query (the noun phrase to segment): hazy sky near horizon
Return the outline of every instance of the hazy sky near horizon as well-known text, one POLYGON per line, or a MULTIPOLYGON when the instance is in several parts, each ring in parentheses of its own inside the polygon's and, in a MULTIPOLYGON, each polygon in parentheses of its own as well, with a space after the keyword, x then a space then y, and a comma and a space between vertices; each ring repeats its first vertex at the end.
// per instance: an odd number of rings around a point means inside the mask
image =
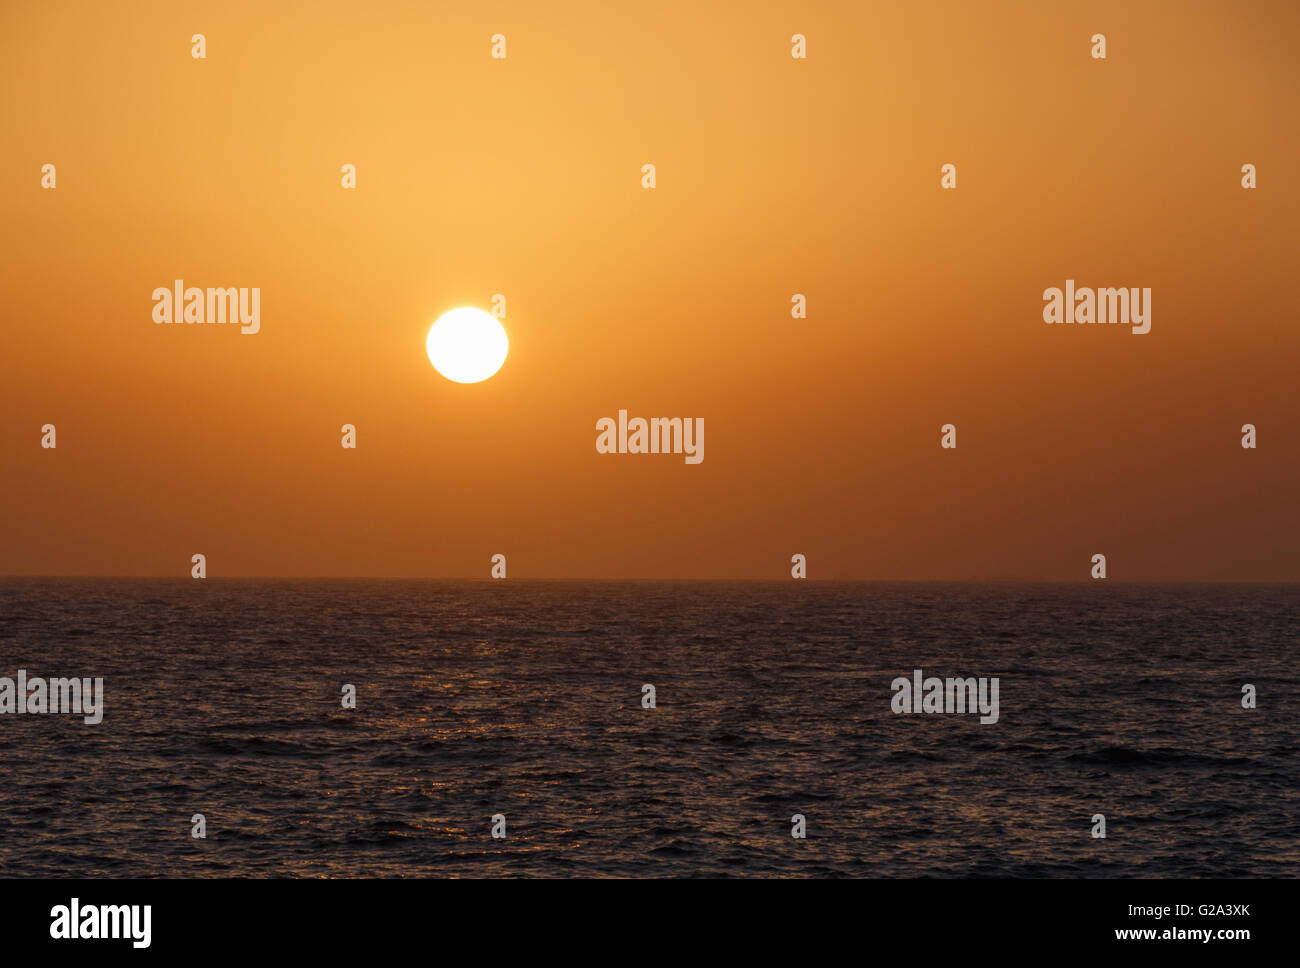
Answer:
POLYGON ((0 296, 0 574, 188 575, 192 553, 206 554, 209 576, 487 576, 492 554, 506 554, 510 577, 783 578, 802 552, 811 578, 1085 580, 1097 552, 1114 580, 1300 580, 1297 254, 1300 250, 1300 6, 1284 2, 897 3, 229 3, 6 3, 0 10, 0 296), (467 387, 439 377, 424 352, 434 318, 462 304, 489 308, 493 293, 506 295, 510 356, 495 378, 467 387), (260 287, 262 331, 153 323, 151 293, 179 278, 196 287, 260 287), (706 459, 597 454, 595 422, 623 408, 633 416, 703 417, 706 459), (1152 289, 1152 328, 1045 325, 1042 292, 1066 283, 1152 289), (808 319, 791 319, 791 294, 807 294, 808 319), (958 448, 939 448, 942 424, 956 424, 958 448), (1107 60, 1090 57, 1093 33, 1107 34, 1107 60), (807 60, 790 57, 792 34, 807 35, 807 60), (342 424, 357 426, 357 450, 340 448, 342 424), (957 165, 957 189, 939 188, 944 163, 957 165), (1242 424, 1258 427, 1258 449, 1241 448, 1242 424), (356 164, 357 189, 340 188, 342 164, 356 164), (206 34, 207 59, 191 58, 191 34, 206 34), (1242 164, 1257 165, 1258 188, 1241 188, 1242 164), (507 59, 490 58, 494 33, 507 35, 507 59), (57 425, 57 449, 40 447, 43 424, 57 425), (644 163, 657 165, 657 188, 640 187, 644 163), (40 187, 45 163, 57 165, 57 189, 40 187))

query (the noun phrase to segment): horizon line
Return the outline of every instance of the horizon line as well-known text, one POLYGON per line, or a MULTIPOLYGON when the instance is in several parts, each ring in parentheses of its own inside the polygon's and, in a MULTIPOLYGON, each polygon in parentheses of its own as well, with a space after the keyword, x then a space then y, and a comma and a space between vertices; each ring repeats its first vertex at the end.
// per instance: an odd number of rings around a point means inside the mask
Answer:
POLYGON ((1300 579, 1057 579, 1031 578, 830 578, 676 577, 597 577, 585 576, 502 578, 458 576, 368 575, 225 575, 197 579, 187 575, 107 574, 20 574, 0 574, 0 580, 169 580, 198 582, 207 581, 442 581, 496 583, 507 582, 662 582, 695 583, 718 582, 770 584, 800 582, 827 584, 1016 584, 1086 585, 1100 584, 1151 585, 1285 585, 1300 584, 1300 579))

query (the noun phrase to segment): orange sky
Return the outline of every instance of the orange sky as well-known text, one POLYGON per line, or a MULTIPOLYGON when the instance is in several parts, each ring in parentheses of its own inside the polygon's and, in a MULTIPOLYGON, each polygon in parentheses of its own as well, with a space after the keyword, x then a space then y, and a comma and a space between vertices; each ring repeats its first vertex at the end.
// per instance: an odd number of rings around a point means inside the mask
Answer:
POLYGON ((207 554, 209 576, 487 576, 492 553, 507 554, 510 577, 788 577, 791 553, 807 554, 810 578, 1086 580, 1091 554, 1106 553, 1112 580, 1300 580, 1297 260, 1300 8, 1291 3, 897 3, 276 3, 7 3, 0 7, 0 281, 4 334, 0 376, 0 574, 188 575, 192 553, 207 554), (443 380, 423 353, 428 325, 447 308, 488 303, 506 294, 511 355, 496 378, 468 387, 443 380), (153 324, 151 292, 180 278, 190 285, 261 287, 261 332, 153 324), (704 417, 707 459, 597 455, 595 421, 623 408, 633 415, 704 417), (1045 325, 1041 292, 1070 278, 1082 286, 1151 287, 1152 330, 1045 325), (958 189, 940 190, 939 167, 958 165, 958 189), (794 292, 808 295, 809 319, 789 318, 794 292), (1108 60, 1089 57, 1092 33, 1107 34, 1108 60), (939 449, 944 422, 957 424, 958 450, 939 449), (341 424, 358 426, 358 450, 339 447, 341 424), (490 59, 491 34, 507 35, 508 59, 490 59), (1258 425, 1259 449, 1239 447, 1245 422, 1258 425), (808 60, 790 58, 793 33, 808 36, 808 60), (357 165, 357 190, 340 188, 341 164, 357 165), (1259 188, 1239 187, 1244 162, 1258 166, 1259 188), (42 164, 57 165, 58 189, 40 188, 42 164), (39 447, 45 422, 58 426, 57 450, 39 447), (208 59, 190 58, 194 32, 207 35, 208 59), (645 162, 657 164, 658 188, 640 188, 645 162))

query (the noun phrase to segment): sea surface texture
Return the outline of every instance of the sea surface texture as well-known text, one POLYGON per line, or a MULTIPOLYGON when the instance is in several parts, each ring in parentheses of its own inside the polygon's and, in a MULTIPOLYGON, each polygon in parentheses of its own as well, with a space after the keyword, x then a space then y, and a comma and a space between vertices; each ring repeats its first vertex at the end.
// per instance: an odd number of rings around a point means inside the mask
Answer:
POLYGON ((0 872, 5 876, 1012 876, 1023 877, 1300 876, 1299 586, 748 583, 0 579, 0 676, 103 677, 104 718, 97 726, 71 715, 0 715, 0 872), (999 677, 999 721, 987 725, 976 715, 894 714, 890 682, 920 669, 928 676, 999 677), (1258 709, 1242 709, 1243 685, 1257 688, 1258 709), (807 839, 791 838, 793 815, 806 817, 807 839), (341 708, 344 684, 356 686, 356 709, 341 708), (657 708, 642 708, 643 684, 656 687, 657 708), (506 816, 506 839, 491 838, 495 814, 506 816), (192 817, 205 816, 206 839, 191 838, 192 817), (1094 813, 1106 816, 1106 839, 1092 837, 1094 813))

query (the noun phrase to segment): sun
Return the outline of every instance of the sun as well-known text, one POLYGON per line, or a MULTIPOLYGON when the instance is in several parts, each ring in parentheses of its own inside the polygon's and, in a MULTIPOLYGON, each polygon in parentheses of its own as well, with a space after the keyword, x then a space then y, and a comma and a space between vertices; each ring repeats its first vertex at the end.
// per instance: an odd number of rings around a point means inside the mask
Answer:
POLYGON ((434 368, 447 379, 461 383, 477 383, 492 377, 502 366, 507 356, 509 341, 505 329, 493 315, 475 307, 462 307, 448 311, 438 318, 429 331, 426 343, 427 354, 434 368))

